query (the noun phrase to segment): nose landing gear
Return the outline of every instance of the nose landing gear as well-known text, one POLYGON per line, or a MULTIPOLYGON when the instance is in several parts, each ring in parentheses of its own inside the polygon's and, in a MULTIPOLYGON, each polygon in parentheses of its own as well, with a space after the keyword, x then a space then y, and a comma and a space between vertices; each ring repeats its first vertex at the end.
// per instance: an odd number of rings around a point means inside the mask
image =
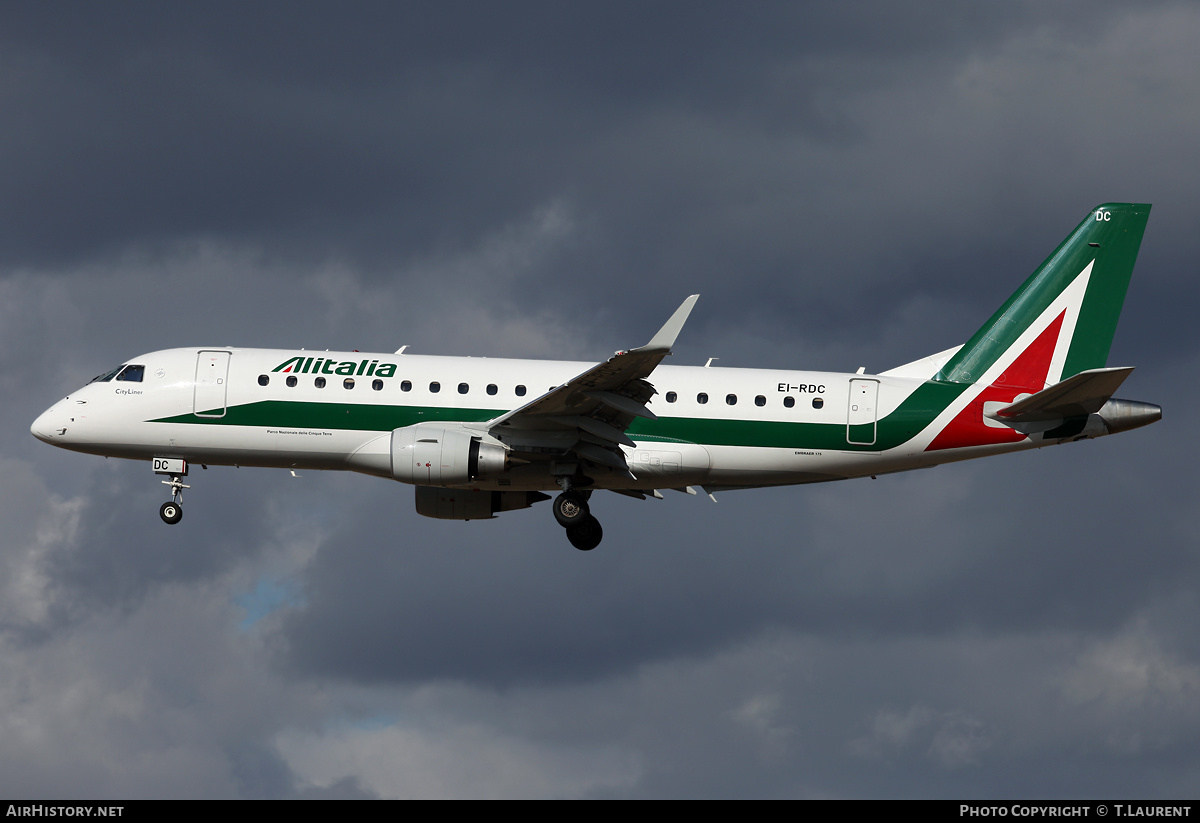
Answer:
POLYGON ((182 490, 191 487, 181 481, 188 473, 187 461, 179 458, 169 458, 155 457, 152 461, 152 468, 155 473, 161 475, 169 475, 171 479, 160 481, 170 487, 172 499, 160 507, 159 513, 162 520, 166 523, 172 525, 177 524, 182 518, 182 490))

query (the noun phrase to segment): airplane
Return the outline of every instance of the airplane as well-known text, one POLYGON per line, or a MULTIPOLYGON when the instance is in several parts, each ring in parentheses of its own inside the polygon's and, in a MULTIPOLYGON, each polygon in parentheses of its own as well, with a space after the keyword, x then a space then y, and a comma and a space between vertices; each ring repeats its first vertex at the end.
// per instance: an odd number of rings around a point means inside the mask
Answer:
POLYGON ((555 497, 551 510, 572 545, 586 552, 600 544, 604 530, 591 511, 593 491, 607 490, 643 500, 671 489, 691 493, 803 484, 885 474, 1108 435, 1161 420, 1159 405, 1111 397, 1133 369, 1105 365, 1151 206, 1113 202, 1095 208, 965 344, 877 374, 662 365, 699 296, 689 296, 648 343, 596 363, 405 354, 284 350, 220 347, 172 349, 141 355, 103 374, 46 410, 30 427, 37 439, 68 450, 149 462, 172 494, 159 513, 167 524, 180 523, 189 465, 223 465, 356 471, 414 485, 417 513, 445 520, 487 519, 555 497))

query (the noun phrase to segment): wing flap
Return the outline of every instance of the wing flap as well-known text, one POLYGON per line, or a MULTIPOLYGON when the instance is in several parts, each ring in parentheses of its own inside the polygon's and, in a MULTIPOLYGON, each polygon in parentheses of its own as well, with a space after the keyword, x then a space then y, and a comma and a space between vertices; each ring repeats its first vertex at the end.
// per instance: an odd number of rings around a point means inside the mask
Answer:
POLYGON ((631 416, 645 418, 651 420, 657 420, 657 416, 644 405, 631 397, 607 391, 595 391, 585 393, 608 407, 631 416))
POLYGON ((604 465, 622 472, 629 472, 629 467, 623 455, 619 452, 615 452, 601 446, 582 440, 574 445, 573 450, 578 456, 597 464, 604 465))
POLYGON ((635 447, 634 441, 627 436, 623 430, 595 418, 579 415, 571 416, 553 417, 552 420, 565 426, 572 426, 597 437, 608 443, 614 443, 624 445, 631 448, 635 447))

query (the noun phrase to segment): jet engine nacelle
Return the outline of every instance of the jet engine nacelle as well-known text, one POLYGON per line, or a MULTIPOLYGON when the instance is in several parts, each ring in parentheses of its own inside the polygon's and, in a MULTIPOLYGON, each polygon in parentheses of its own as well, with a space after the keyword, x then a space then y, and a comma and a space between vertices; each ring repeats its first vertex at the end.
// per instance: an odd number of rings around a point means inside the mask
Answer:
POLYGON ((499 512, 527 508, 540 501, 549 499, 549 495, 535 491, 495 491, 460 489, 449 489, 418 486, 415 490, 416 509, 419 514, 430 518, 460 520, 491 519, 499 512))
POLYGON ((393 430, 391 442, 392 476, 396 480, 421 486, 452 486, 467 485, 478 480, 492 478, 504 473, 509 467, 508 450, 502 443, 485 432, 468 429, 461 424, 429 421, 393 430))

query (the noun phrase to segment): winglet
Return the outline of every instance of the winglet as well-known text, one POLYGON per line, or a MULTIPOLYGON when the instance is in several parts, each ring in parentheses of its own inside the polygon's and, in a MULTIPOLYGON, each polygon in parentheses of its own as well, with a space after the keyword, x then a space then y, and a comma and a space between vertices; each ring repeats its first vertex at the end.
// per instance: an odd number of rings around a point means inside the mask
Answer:
POLYGON ((655 335, 648 344, 632 351, 643 352, 652 352, 661 351, 669 353, 676 339, 700 295, 696 294, 688 297, 655 335))

